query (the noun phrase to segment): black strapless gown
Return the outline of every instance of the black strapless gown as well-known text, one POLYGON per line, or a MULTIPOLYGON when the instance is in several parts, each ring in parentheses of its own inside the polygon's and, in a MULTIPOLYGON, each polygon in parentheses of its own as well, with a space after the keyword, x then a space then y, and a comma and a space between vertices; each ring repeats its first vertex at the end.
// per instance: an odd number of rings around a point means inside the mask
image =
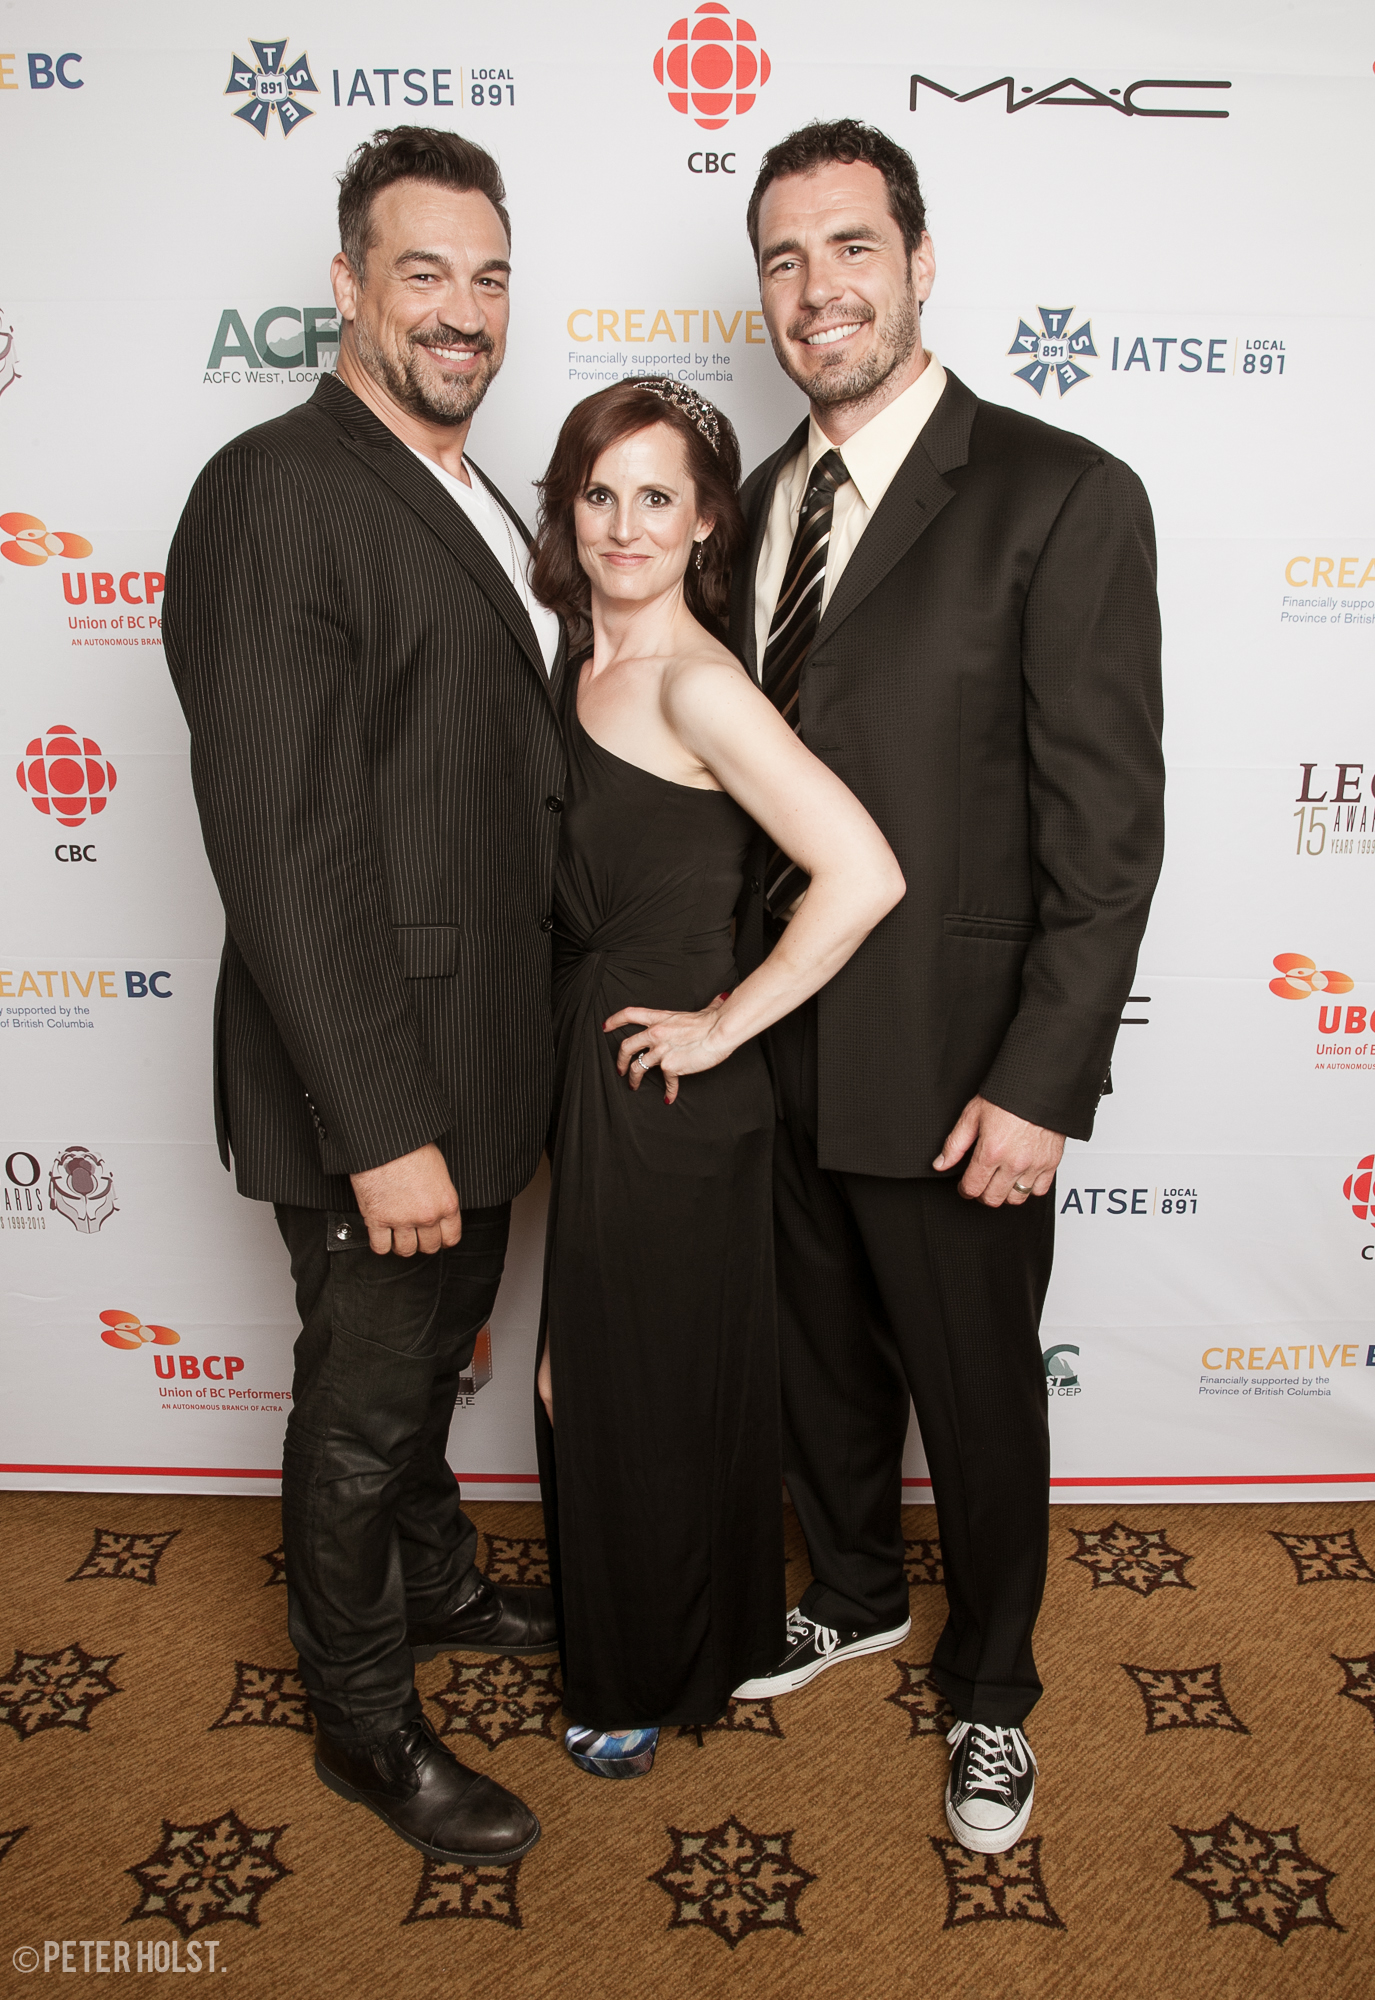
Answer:
POLYGON ((729 796, 672 783, 616 757, 589 738, 577 718, 575 668, 567 701, 568 776, 554 904, 556 1087, 543 1337, 551 1341, 555 1426, 536 1402, 540 1471, 560 1635, 566 1717, 599 1729, 710 1721, 722 1713, 735 1684, 774 1665, 783 1650, 785 1605, 770 1178, 775 1103, 760 1047, 749 1043, 716 1069, 683 1079, 677 1103, 667 1107, 657 1068, 636 1091, 615 1070, 621 1031, 603 1034, 603 1021, 627 1004, 696 1010, 737 981, 729 930, 753 823, 729 796))

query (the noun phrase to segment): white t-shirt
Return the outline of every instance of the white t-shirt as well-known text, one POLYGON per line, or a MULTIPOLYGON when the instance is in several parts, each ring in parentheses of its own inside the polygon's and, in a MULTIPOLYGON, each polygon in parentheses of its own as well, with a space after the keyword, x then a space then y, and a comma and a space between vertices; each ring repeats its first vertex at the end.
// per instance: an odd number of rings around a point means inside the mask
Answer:
POLYGON ((447 490, 480 533, 509 577, 530 616, 547 674, 551 672, 560 642, 560 622, 556 613, 541 604, 531 590, 529 578, 529 552, 511 519, 475 473, 470 470, 471 485, 466 485, 429 458, 410 447, 417 458, 447 490))

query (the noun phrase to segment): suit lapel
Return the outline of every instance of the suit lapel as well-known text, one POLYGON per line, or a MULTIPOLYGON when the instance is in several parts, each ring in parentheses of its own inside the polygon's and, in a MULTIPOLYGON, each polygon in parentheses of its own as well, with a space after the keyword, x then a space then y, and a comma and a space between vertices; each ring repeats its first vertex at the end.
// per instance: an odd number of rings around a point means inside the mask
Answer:
POLYGON ((837 585, 819 625, 813 651, 861 604, 912 546, 953 496, 955 489, 942 475, 967 461, 969 436, 978 400, 954 375, 948 375, 946 388, 863 533, 837 585))
MULTIPOLYGON (((541 684, 549 693, 550 681, 529 616, 507 573, 475 526, 420 459, 395 436, 345 385, 326 375, 317 386, 315 398, 342 429, 348 448, 361 458, 447 547, 501 615, 537 673, 541 684)), ((488 479, 479 472, 485 486, 505 505, 488 479)))
POLYGON ((776 484, 782 471, 806 444, 809 420, 805 419, 761 471, 751 516, 747 523, 747 545, 740 559, 744 566, 743 629, 741 635, 744 663, 753 679, 759 680, 759 668, 756 637, 756 597, 758 564, 770 516, 776 484))

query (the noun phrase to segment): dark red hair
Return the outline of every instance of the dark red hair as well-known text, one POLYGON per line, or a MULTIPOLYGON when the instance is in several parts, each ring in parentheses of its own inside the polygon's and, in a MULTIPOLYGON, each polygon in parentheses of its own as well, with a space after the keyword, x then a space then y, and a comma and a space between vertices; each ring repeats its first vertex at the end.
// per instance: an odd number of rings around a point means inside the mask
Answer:
POLYGON ((538 599, 565 618, 574 650, 590 636, 590 583, 578 557, 573 506, 586 489, 597 459, 620 440, 661 423, 682 439, 699 514, 715 521, 713 531, 702 546, 702 569, 690 562, 683 581, 688 609, 710 632, 721 633, 727 616, 732 561, 745 535, 737 494, 740 478, 740 452, 734 429, 715 406, 704 405, 717 434, 714 445, 689 414, 645 384, 665 378, 630 378, 597 392, 577 404, 565 419, 546 473, 538 483, 540 502, 531 584, 538 599))

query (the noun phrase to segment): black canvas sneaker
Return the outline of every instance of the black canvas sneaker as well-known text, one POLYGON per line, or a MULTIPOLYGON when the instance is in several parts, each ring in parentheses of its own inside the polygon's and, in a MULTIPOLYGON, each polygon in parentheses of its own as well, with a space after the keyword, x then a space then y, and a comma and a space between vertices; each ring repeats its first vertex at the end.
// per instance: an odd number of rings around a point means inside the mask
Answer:
POLYGON ((960 1722, 948 1734, 951 1753, 945 1800, 946 1817, 954 1837, 968 1852, 995 1854, 1009 1850, 1022 1835, 1029 1819, 1034 1797, 1036 1760, 1020 1728, 960 1722))
POLYGON ((786 1627, 786 1649, 782 1658, 770 1672, 746 1681, 734 1690, 733 1699, 765 1700, 800 1689, 829 1667, 898 1645, 910 1632, 910 1617, 894 1627, 839 1629, 818 1624, 796 1607, 789 1612, 786 1627))

